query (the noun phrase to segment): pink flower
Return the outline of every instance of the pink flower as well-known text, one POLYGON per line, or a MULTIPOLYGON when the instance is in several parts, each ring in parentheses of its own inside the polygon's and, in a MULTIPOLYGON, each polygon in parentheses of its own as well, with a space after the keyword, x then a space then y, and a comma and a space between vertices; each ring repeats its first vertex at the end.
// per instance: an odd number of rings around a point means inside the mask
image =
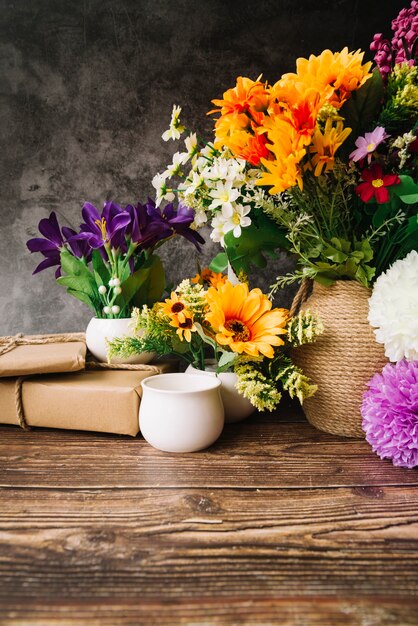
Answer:
POLYGON ((358 137, 355 144, 357 148, 352 152, 350 153, 349 158, 356 162, 361 160, 367 157, 369 165, 371 161, 373 153, 381 143, 391 135, 388 135, 383 127, 377 126, 372 132, 366 133, 364 137, 358 137))

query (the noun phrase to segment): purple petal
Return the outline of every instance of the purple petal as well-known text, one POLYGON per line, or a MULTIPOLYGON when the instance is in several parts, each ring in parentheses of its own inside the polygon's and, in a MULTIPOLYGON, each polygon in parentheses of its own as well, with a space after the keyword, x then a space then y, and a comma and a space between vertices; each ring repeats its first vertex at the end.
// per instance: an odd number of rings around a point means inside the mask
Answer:
POLYGON ((82 210, 82 214, 83 218, 87 225, 94 229, 99 229, 95 221, 101 221, 101 217, 96 207, 87 201, 83 206, 82 210))
POLYGON ((62 245, 63 241, 60 229, 55 212, 51 212, 49 218, 43 218, 39 223, 38 228, 41 234, 49 240, 53 242, 58 246, 62 245))
POLYGON ((60 258, 58 257, 48 257, 50 258, 45 258, 35 269, 32 274, 36 274, 48 268, 53 266, 60 265, 60 258))
POLYGON ((49 250, 57 250, 58 248, 56 244, 47 239, 37 238, 33 238, 28 240, 26 244, 31 253, 34 252, 43 252, 49 250))

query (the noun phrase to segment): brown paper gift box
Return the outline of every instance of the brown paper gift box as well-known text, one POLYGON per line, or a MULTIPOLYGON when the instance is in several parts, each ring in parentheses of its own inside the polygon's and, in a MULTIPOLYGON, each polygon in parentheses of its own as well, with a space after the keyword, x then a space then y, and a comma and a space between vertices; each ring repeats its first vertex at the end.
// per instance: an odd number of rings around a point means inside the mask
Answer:
POLYGON ((8 342, 17 344, 8 351, 0 356, 0 377, 23 376, 38 374, 69 372, 78 371, 84 369, 86 356, 86 346, 83 335, 42 335, 0 338, 0 352, 8 342))
MULTIPOLYGON (((142 391, 140 382, 147 377, 168 371, 173 367, 169 364, 162 363, 149 369, 131 371, 127 370, 87 370, 69 374, 35 376, 24 380, 22 388, 22 403, 26 422, 29 426, 33 426, 114 433, 135 436, 139 431, 138 413, 142 391)), ((0 380, 0 423, 19 425, 16 408, 15 389, 16 379, 4 378, 0 380)))

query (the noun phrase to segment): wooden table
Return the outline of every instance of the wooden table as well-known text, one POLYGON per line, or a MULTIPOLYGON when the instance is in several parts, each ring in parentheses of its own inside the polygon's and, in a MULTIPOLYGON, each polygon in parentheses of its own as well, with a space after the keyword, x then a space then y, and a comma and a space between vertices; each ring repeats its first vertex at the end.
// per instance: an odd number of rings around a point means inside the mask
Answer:
POLYGON ((418 472, 396 468, 374 456, 367 443, 319 433, 306 423, 297 409, 288 407, 276 416, 257 415, 242 423, 227 426, 220 440, 209 450, 200 453, 179 455, 159 453, 139 438, 40 429, 26 433, 14 427, 0 426, 0 624, 48 626, 54 624, 119 625, 254 625, 259 624, 335 626, 340 624, 357 626, 418 625, 418 472))

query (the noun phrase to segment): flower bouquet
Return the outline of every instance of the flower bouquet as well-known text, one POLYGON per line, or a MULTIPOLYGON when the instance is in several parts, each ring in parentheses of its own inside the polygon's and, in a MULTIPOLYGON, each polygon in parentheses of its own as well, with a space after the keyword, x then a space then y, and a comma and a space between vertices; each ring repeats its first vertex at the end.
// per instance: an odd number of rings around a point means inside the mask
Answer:
MULTIPOLYGON (((55 275, 57 282, 65 287, 69 293, 90 307, 94 312, 96 320, 116 320, 129 318, 133 307, 145 304, 151 305, 160 299, 165 287, 165 277, 163 265, 156 251, 162 244, 175 235, 180 235, 193 243, 198 250, 204 239, 190 227, 194 219, 194 211, 180 204, 177 210, 171 202, 161 211, 151 199, 145 204, 127 205, 124 209, 113 202, 106 202, 101 213, 91 203, 85 203, 82 209, 83 222, 78 231, 66 226, 61 227, 54 212, 39 222, 39 230, 43 237, 32 238, 26 244, 31 252, 40 252, 44 258, 36 268, 34 274, 51 267, 56 267, 55 275)), ((95 354, 95 349, 89 346, 92 352, 102 360, 106 359, 103 349, 97 348, 101 354, 95 354)), ((111 324, 107 324, 106 328, 108 333, 111 324)))
POLYGON ((133 338, 122 338, 111 341, 109 355, 113 357, 128 357, 143 351, 152 351, 160 355, 175 354, 198 370, 207 370, 208 359, 215 363, 215 371, 218 375, 232 369, 236 375, 236 390, 250 401, 253 409, 272 411, 279 403, 282 395, 280 389, 288 391, 291 397, 297 397, 301 403, 315 392, 316 388, 293 363, 288 353, 290 347, 314 341, 322 330, 321 323, 307 311, 289 319, 288 310, 272 308, 272 302, 258 289, 249 290, 247 283, 241 283, 234 285, 224 276, 206 269, 192 280, 184 279, 165 301, 156 303, 153 307, 144 306, 140 309, 134 309, 133 316, 137 336, 133 338))
MULTIPOLYGON (((417 123, 418 103, 418 69, 416 62, 418 24, 417 15, 418 3, 414 0, 409 9, 404 9, 392 23, 393 36, 390 42, 377 34, 371 47, 376 53, 374 71, 371 62, 363 62, 363 51, 349 52, 347 48, 335 53, 325 49, 320 55, 297 60, 295 72, 285 74, 274 83, 242 77, 214 103, 215 107, 209 114, 217 114, 214 142, 198 148, 195 134, 187 135, 188 151, 175 153, 172 166, 153 180, 160 198, 176 193, 196 210, 196 227, 210 220, 212 228, 211 238, 223 245, 226 255, 211 267, 219 269, 227 258, 237 274, 247 270, 250 263, 261 265, 266 262, 264 255, 280 247, 295 256, 296 271, 276 279, 271 291, 295 281, 303 282, 295 306, 308 296, 308 281, 315 281, 310 307, 316 306, 325 325, 325 333, 315 348, 307 347, 303 368, 320 382, 320 392, 306 403, 308 419, 323 429, 346 435, 362 434, 359 409, 364 383, 385 359, 367 324, 367 301, 373 281, 395 261, 418 247, 417 123), (340 399, 336 393, 348 376, 351 380, 340 399)), ((177 139, 184 130, 175 107, 170 129, 165 137, 177 139)))

